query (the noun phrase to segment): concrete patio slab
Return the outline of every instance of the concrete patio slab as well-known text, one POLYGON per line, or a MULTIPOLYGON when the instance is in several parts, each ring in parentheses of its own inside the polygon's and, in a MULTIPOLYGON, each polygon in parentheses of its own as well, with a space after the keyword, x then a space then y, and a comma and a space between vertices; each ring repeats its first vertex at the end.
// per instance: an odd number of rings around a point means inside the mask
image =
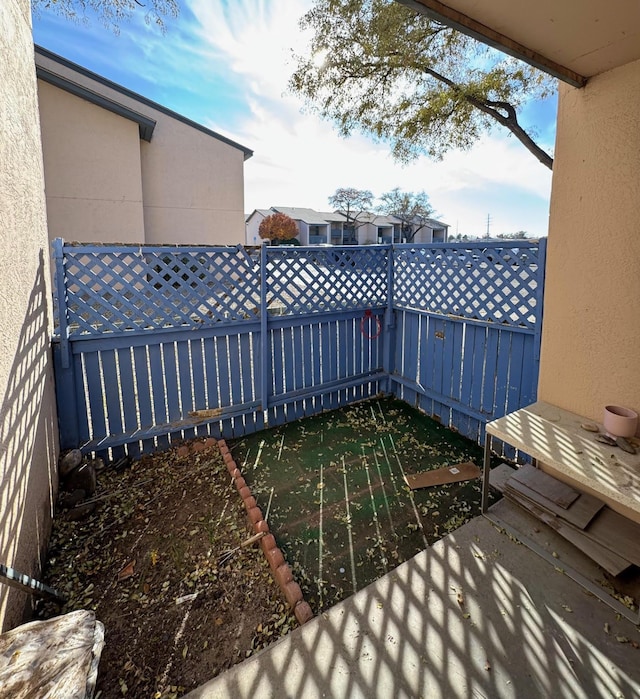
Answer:
POLYGON ((493 526, 486 518, 477 518, 390 573, 259 654, 234 667, 188 695, 189 699, 288 697, 372 698, 383 697, 546 699, 640 698, 640 629, 588 593, 556 568, 493 526))

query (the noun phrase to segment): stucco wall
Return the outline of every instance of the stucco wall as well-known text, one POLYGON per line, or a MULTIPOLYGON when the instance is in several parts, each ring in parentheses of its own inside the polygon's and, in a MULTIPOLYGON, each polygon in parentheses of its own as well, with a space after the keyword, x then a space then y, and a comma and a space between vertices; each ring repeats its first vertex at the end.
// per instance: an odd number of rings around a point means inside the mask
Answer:
POLYGON ((39 79, 38 84, 46 189, 47 210, 50 239, 60 237, 72 241, 144 242, 144 230, 139 129, 137 124, 39 79))
POLYGON ((157 121, 152 140, 141 144, 145 231, 147 243, 243 244, 245 239, 244 208, 243 152, 166 115, 157 112, 152 115, 157 121))
POLYGON ((561 87, 549 231, 539 398, 601 422, 603 406, 612 403, 630 407, 640 412, 640 313, 637 306, 640 298, 640 62, 634 62, 591 79, 584 89, 561 87))
MULTIPOLYGON (((2 258, 0 278, 0 493, 0 561, 25 573, 39 574, 39 555, 46 547, 51 521, 52 499, 57 488, 55 477, 57 438, 52 372, 49 350, 49 269, 44 190, 29 0, 1 0, 0 5, 0 247, 2 258)), ((20 622, 29 598, 25 593, 0 584, 0 628, 5 629, 20 622)))
MULTIPOLYGON (((244 189, 244 150, 188 124, 133 94, 115 88, 101 79, 87 75, 40 52, 36 58, 39 67, 118 104, 156 123, 150 142, 136 140, 135 148, 127 146, 127 158, 140 157, 141 186, 145 243, 187 243, 232 244, 243 243, 245 238, 244 189)), ((126 132, 127 144, 133 133, 139 134, 136 123, 69 94, 70 104, 82 103, 85 116, 93 122, 100 111, 107 128, 108 139, 103 148, 93 155, 107 158, 107 170, 123 155, 120 147, 112 148, 117 128, 126 132)), ((131 215, 124 203, 137 204, 138 193, 134 196, 129 173, 133 170, 127 169, 124 181, 119 177, 109 185, 113 207, 108 211, 106 224, 100 209, 90 210, 87 221, 96 231, 108 228, 109 232, 99 238, 102 242, 126 241, 126 231, 114 233, 116 226, 111 216, 118 195, 121 208, 131 215)), ((87 147, 99 148, 93 135, 104 127, 88 122, 84 131, 81 123, 74 126, 74 138, 85 138, 87 147)), ((48 118, 43 111, 43 128, 46 152, 49 147, 47 136, 48 118)), ((52 185, 47 166, 46 174, 48 196, 52 185)), ((88 164, 84 163, 80 169, 81 177, 88 164)), ((92 236, 79 234, 80 239, 85 240, 92 236)), ((45 166, 50 159, 45 151, 45 166)), ((124 140, 119 143, 125 149, 124 140)))

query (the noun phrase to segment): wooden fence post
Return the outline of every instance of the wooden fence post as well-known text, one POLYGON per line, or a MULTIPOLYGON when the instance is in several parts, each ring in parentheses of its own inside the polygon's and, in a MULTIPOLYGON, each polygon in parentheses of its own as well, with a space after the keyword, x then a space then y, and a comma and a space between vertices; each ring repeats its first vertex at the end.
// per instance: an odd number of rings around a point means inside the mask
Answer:
POLYGON ((267 244, 263 243, 261 247, 260 264, 260 345, 261 349, 260 364, 260 394, 261 406, 263 414, 264 426, 268 427, 268 419, 269 397, 268 393, 269 379, 269 375, 271 364, 269 358, 268 304, 267 291, 267 264, 268 260, 267 249, 267 244))
POLYGON ((395 334, 396 330, 393 293, 394 267, 394 246, 390 243, 387 247, 387 307, 385 311, 384 333, 383 340, 383 368, 385 375, 386 393, 393 393, 395 388, 392 383, 390 376, 393 372, 394 368, 395 354, 395 334))
POLYGON ((52 346, 59 430, 60 447, 62 450, 79 447, 79 437, 76 392, 76 379, 69 337, 67 306, 67 296, 64 269, 64 241, 60 238, 53 240, 53 254, 55 269, 54 307, 57 314, 59 337, 53 340, 52 346))

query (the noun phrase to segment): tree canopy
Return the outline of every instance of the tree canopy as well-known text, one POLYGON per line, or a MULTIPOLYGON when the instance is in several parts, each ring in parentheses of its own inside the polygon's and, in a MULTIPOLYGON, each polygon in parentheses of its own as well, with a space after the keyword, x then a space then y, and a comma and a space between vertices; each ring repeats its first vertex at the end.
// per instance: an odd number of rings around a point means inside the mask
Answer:
POLYGON ((176 18, 179 13, 179 7, 178 0, 125 0, 31 0, 32 6, 37 13, 39 9, 50 9, 69 19, 76 20, 86 20, 88 12, 94 13, 98 20, 108 28, 117 33, 122 22, 130 19, 135 11, 145 12, 145 22, 155 24, 164 30, 165 26, 165 18, 176 18))
POLYGON ((278 241, 283 241, 290 240, 296 237, 298 233, 298 229, 295 220, 283 213, 277 212, 266 217, 262 220, 259 226, 259 235, 263 240, 278 241))
POLYGON ((328 199, 330 205, 345 215, 348 224, 357 227, 365 222, 359 220, 368 210, 371 206, 374 198, 372 192, 368 190, 359 190, 355 188, 348 187, 346 188, 338 188, 328 199))
POLYGON ((402 221, 403 237, 409 242, 413 241, 416 235, 427 223, 434 214, 434 210, 429 201, 428 195, 423 191, 417 193, 400 191, 397 187, 389 192, 385 193, 380 197, 381 203, 378 209, 381 213, 394 216, 402 221))
POLYGON ((526 239, 528 236, 527 231, 517 231, 513 233, 509 233, 499 234, 496 237, 500 239, 515 240, 526 239))
POLYGON ((396 160, 407 163, 422 153, 439 160, 449 149, 468 149, 486 131, 499 124, 516 137, 542 163, 551 169, 553 162, 551 156, 539 147, 519 122, 517 110, 527 101, 544 98, 556 90, 556 81, 538 70, 488 47, 393 0, 315 0, 314 5, 301 19, 301 28, 313 30, 309 55, 296 57, 297 67, 289 82, 290 89, 304 99, 311 110, 334 122, 342 136, 359 129, 389 143, 396 160))

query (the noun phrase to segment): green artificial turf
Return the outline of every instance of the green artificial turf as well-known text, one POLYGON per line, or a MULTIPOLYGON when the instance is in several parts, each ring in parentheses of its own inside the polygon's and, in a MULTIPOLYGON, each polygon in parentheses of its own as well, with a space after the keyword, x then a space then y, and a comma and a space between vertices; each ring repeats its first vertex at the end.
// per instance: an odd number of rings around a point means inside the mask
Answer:
POLYGON ((401 401, 387 398, 371 400, 260 432, 231 445, 237 462, 264 514, 268 513, 269 524, 308 601, 317 614, 367 585, 479 513, 481 480, 427 488, 411 491, 404 481, 404 475, 469 461, 481 466, 482 452, 478 445, 439 424, 401 401))

